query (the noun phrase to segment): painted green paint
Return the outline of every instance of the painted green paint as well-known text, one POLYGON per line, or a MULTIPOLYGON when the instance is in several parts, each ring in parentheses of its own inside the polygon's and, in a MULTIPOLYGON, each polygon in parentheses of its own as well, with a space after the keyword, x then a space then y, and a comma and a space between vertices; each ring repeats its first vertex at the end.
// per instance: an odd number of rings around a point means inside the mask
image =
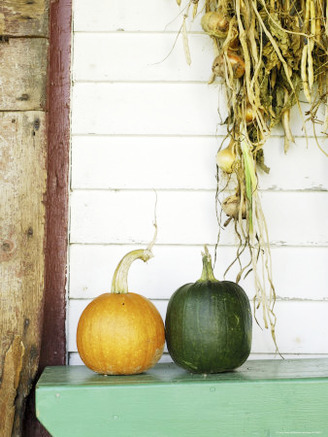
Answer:
POLYGON ((193 375, 172 364, 159 364, 145 374, 130 376, 99 376, 83 366, 52 367, 46 368, 37 385, 36 400, 38 418, 54 437, 232 437, 315 436, 328 437, 328 359, 323 359, 309 360, 266 360, 248 361, 236 371, 212 375, 193 375))

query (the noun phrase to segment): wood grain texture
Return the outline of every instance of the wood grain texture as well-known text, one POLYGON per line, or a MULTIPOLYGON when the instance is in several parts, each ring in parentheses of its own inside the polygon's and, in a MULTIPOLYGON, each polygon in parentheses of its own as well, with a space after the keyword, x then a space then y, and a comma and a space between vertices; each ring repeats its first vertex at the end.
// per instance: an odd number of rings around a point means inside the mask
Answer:
MULTIPOLYGON (((70 131, 70 90, 71 32, 72 0, 58 0, 50 3, 50 27, 48 93, 47 97, 48 107, 48 166, 47 195, 47 209, 46 213, 47 221, 45 277, 44 315, 40 355, 39 374, 46 365, 63 365, 66 361, 66 335, 65 331, 66 309, 66 275, 68 228, 68 190, 70 131)), ((35 416, 34 391, 28 399, 28 411, 24 425, 24 437, 45 437, 50 436, 35 416)))
POLYGON ((37 370, 39 358, 44 282, 45 209, 47 139, 45 114, 48 64, 48 0, 23 1, 19 0, 5 0, 1 2, 0 23, 0 67, 1 89, 0 95, 1 141, 1 181, 2 187, 0 220, 1 258, 0 353, 0 371, 2 378, 0 391, 2 400, 3 425, 0 434, 4 436, 21 436, 24 417, 26 398, 31 390, 37 370))
POLYGON ((65 338, 66 272, 68 233, 68 213, 70 126, 70 64, 71 42, 71 9, 72 5, 70 0, 61 0, 51 3, 50 56, 48 98, 48 163, 47 198, 47 235, 46 258, 45 299, 44 308, 45 314, 40 361, 41 370, 45 365, 65 364, 66 356, 65 338))
POLYGON ((1 110, 12 111, 36 110, 45 109, 46 91, 47 71, 48 41, 43 38, 11 38, 6 42, 0 43, 0 73, 1 81, 0 106, 1 110))
POLYGON ((15 0, 2 0, 1 4, 0 21, 0 34, 8 36, 48 36, 48 6, 49 2, 46 0, 35 0, 31 1, 15 0))
POLYGON ((286 435, 327 435, 328 417, 326 413, 328 405, 328 383, 327 360, 248 361, 237 371, 214 375, 192 375, 172 364, 159 364, 145 374, 128 377, 102 377, 81 366, 47 368, 38 384, 37 393, 37 409, 39 418, 55 437, 88 437, 92 435, 123 437, 130 435, 146 437, 154 436, 163 437, 173 436, 210 437, 219 436, 230 437, 256 437, 286 435))
MULTIPOLYGON (((0 392, 0 397, 7 400, 8 415, 13 404, 5 397, 9 387, 17 387, 15 399, 15 417, 12 435, 20 435, 21 424, 25 401, 37 369, 40 340, 41 318, 44 284, 44 247, 45 207, 43 202, 46 189, 46 155, 47 147, 45 113, 32 112, 0 112, 1 144, 1 157, 0 178, 2 187, 1 196, 0 227, 0 274, 1 278, 0 289, 1 302, 0 323, 0 367, 3 371, 0 392), (9 358, 11 351, 17 350, 15 343, 17 335, 23 346, 21 352, 13 353, 13 358, 9 358), (10 372, 5 372, 8 361, 12 363, 10 372), (13 386, 13 374, 20 377, 13 386)), ((11 436, 11 431, 8 427, 3 436, 11 436)))
POLYGON ((2 379, 4 382, 0 399, 0 412, 2 420, 0 424, 0 433, 4 436, 11 435, 15 416, 15 401, 21 374, 25 349, 24 345, 20 336, 17 335, 12 342, 5 356, 2 375, 2 379))

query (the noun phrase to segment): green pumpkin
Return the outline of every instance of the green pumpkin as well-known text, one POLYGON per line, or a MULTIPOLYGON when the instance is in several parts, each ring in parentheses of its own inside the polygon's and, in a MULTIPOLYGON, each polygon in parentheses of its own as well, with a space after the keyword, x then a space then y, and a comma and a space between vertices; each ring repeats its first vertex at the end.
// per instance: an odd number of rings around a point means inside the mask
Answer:
POLYGON ((167 347, 174 362, 179 366, 193 373, 217 373, 236 369, 244 363, 250 354, 252 335, 252 315, 249 300, 245 292, 238 284, 228 281, 219 281, 214 277, 210 255, 206 247, 203 255, 203 271, 200 280, 194 283, 189 283, 179 288, 171 297, 168 305, 165 324, 167 347))

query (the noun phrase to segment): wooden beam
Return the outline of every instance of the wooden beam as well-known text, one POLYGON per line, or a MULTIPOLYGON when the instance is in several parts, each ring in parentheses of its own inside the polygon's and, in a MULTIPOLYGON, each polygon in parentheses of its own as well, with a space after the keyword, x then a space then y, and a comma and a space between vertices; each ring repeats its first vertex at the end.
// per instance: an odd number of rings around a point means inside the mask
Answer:
MULTIPOLYGON (((71 0, 57 0, 50 4, 50 57, 48 52, 49 34, 48 28, 49 0, 34 0, 28 3, 17 0, 3 0, 0 15, 0 75, 1 81, 0 106, 1 150, 0 176, 5 188, 1 193, 0 238, 1 272, 0 297, 0 416, 7 419, 0 422, 0 433, 2 437, 21 435, 25 401, 35 379, 39 357, 41 337, 42 303, 44 303, 44 321, 40 362, 40 372, 45 365, 64 364, 66 358, 65 313, 69 153, 70 48, 71 40, 71 0), (45 234, 45 213, 48 218, 45 234), (47 244, 44 258, 44 246, 47 239, 47 244), (46 183, 46 169, 49 175, 46 183)), ((48 435, 35 418, 32 391, 28 405, 28 413, 25 417, 23 436, 48 435)))
POLYGON ((0 435, 4 437, 12 436, 12 428, 19 434, 24 408, 24 403, 37 369, 40 344, 41 315, 44 285, 44 260, 45 208, 43 200, 46 189, 46 125, 44 111, 27 111, 25 112, 0 112, 0 139, 2 159, 0 170, 0 179, 2 184, 0 218, 0 300, 0 368, 2 376, 0 391, 0 405, 1 417, 6 419, 0 421, 0 435))
POLYGON ((51 3, 50 15, 51 19, 50 34, 50 54, 48 100, 48 175, 47 198, 47 236, 46 259, 46 285, 42 342, 40 361, 41 372, 45 366, 66 364, 66 334, 65 330, 66 312, 66 284, 68 237, 68 213, 69 179, 70 129, 70 98, 71 84, 70 77, 71 55, 71 34, 72 0, 60 0, 51 3))
MULTIPOLYGON (((50 37, 48 91, 47 99, 48 103, 48 175, 46 212, 47 222, 45 273, 44 317, 42 333, 39 370, 38 376, 46 366, 64 365, 66 361, 66 334, 65 330, 66 314, 66 276, 68 233, 69 160, 70 142, 70 84, 71 34, 72 0, 58 0, 50 3, 50 37)), ((45 437, 49 435, 42 425, 37 420, 35 414, 34 389, 29 396, 23 431, 24 437, 45 437)))
POLYGON ((0 229, 0 387, 0 435, 4 437, 21 436, 26 398, 31 389, 38 368, 45 273, 44 275, 45 259, 44 253, 45 237, 45 196, 47 184, 47 126, 45 106, 46 102, 48 55, 48 0, 34 0, 30 2, 17 0, 4 0, 1 5, 0 22, 0 78, 1 82, 0 103, 0 152, 1 156, 0 171, 1 188, 0 229))

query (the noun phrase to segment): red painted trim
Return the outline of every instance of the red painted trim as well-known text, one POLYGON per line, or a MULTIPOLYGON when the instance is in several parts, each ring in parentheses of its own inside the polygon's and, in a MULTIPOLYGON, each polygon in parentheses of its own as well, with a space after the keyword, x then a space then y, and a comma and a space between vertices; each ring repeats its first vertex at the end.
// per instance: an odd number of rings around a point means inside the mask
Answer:
MULTIPOLYGON (((45 366, 62 365, 66 364, 66 335, 65 330, 66 308, 66 276, 68 237, 68 212, 69 178, 70 124, 70 79, 72 0, 50 1, 50 19, 49 36, 50 40, 47 105, 48 119, 48 177, 46 201, 47 226, 45 256, 45 289, 43 327, 40 358, 39 375, 45 366)), ((27 408, 23 437, 50 436, 35 418, 34 407, 34 395, 32 391, 27 408)))
POLYGON ((66 306, 66 273, 68 238, 68 207, 69 185, 70 121, 70 76, 71 54, 71 34, 72 0, 58 0, 50 4, 50 57, 49 80, 47 104, 48 108, 48 179, 46 203, 47 207, 47 234, 45 276, 45 293, 43 331, 40 364, 41 369, 47 365, 63 365, 66 361, 66 341, 65 328, 66 306))

